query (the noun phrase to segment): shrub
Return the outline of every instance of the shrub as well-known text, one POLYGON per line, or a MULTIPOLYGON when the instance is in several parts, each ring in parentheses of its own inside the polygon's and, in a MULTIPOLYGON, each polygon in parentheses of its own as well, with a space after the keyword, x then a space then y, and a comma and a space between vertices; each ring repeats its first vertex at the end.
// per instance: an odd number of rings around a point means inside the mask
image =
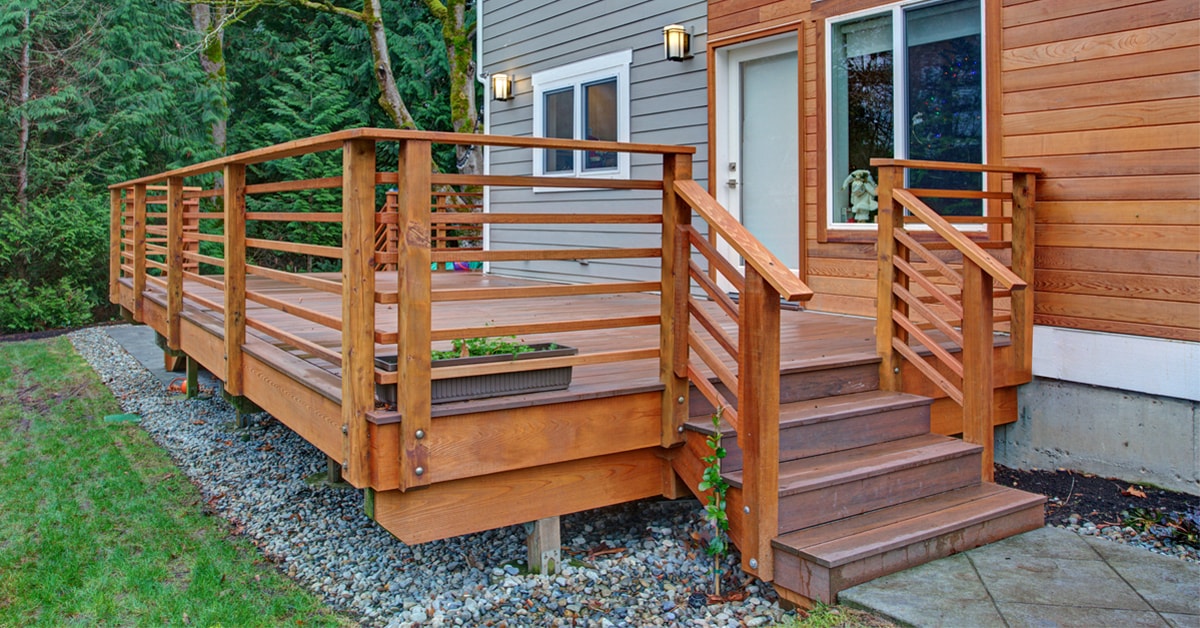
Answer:
POLYGON ((57 196, 36 198, 23 211, 12 205, 0 206, 0 301, 0 332, 28 331, 81 325, 91 321, 95 310, 102 307, 107 300, 108 215, 106 197, 76 195, 69 189, 57 196))
POLYGON ((66 327, 80 326, 92 320, 92 303, 87 290, 76 286, 71 280, 64 277, 57 282, 32 288, 23 279, 7 278, 0 281, 0 333, 27 332, 66 327))

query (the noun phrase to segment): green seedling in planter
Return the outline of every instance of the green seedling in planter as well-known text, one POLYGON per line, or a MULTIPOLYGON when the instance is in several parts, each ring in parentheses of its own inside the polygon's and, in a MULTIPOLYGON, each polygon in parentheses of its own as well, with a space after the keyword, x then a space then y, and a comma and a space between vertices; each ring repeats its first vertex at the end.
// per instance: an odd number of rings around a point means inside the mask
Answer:
POLYGON ((505 338, 480 337, 467 339, 456 339, 452 341, 453 349, 441 351, 437 350, 432 350, 432 359, 439 360, 468 357, 509 354, 518 354, 534 351, 531 347, 515 342, 516 336, 509 336, 505 338))
POLYGON ((698 487, 700 491, 711 491, 705 505, 705 519, 713 526, 713 534, 706 548, 706 552, 713 560, 712 567, 714 596, 719 598, 721 594, 722 565, 728 552, 727 532, 730 527, 726 511, 726 497, 728 486, 721 474, 721 462, 726 456, 726 450, 722 445, 721 420, 724 408, 718 408, 711 418, 715 432, 706 438, 706 443, 713 453, 701 459, 706 465, 698 487))

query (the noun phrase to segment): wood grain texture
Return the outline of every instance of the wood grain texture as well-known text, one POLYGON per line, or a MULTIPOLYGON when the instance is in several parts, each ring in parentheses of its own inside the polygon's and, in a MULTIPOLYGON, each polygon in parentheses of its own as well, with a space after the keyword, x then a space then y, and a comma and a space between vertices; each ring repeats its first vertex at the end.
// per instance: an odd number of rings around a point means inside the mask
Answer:
POLYGON ((224 289, 224 373, 225 390, 235 396, 243 395, 244 363, 242 348, 246 338, 246 300, 245 193, 245 166, 233 164, 224 167, 224 194, 223 199, 225 276, 224 289))
POLYGON ((429 480, 425 473, 429 466, 429 448, 421 437, 431 433, 431 330, 432 322, 430 224, 429 204, 431 185, 430 181, 431 145, 423 141, 405 141, 400 146, 398 168, 398 213, 399 229, 397 279, 399 286, 403 286, 404 296, 395 311, 397 336, 397 376, 405 384, 403 392, 398 395, 397 408, 404 418, 400 436, 400 481, 402 489, 428 485, 429 480))
POLYGON ((373 385, 375 312, 374 285, 374 244, 376 155, 374 142, 369 140, 350 140, 343 145, 342 188, 342 211, 344 218, 341 248, 338 252, 342 260, 341 359, 341 424, 345 432, 339 460, 343 467, 343 474, 352 484, 364 486, 370 479, 369 441, 365 415, 375 409, 375 398, 373 385))
POLYGON ((180 316, 183 306, 183 253, 184 249, 183 232, 183 178, 171 176, 168 180, 167 207, 167 246, 168 252, 166 260, 168 265, 167 276, 168 327, 166 335, 170 350, 180 350, 180 316))
POLYGON ((661 493, 664 460, 657 455, 659 447, 580 460, 437 484, 418 491, 389 491, 377 493, 375 497, 375 521, 406 543, 413 544, 506 526, 654 496, 661 493))

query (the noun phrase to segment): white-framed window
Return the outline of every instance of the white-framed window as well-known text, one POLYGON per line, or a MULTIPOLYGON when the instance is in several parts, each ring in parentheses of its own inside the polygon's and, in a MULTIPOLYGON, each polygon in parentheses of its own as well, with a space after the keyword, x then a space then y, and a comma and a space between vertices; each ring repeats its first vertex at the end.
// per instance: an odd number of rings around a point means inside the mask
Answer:
MULTIPOLYGON (((873 228, 877 207, 871 196, 879 172, 868 164, 872 157, 983 163, 985 134, 982 6, 981 0, 948 0, 931 2, 907 2, 826 20, 828 164, 828 225, 837 228, 873 228), (868 171, 869 181, 860 171, 868 171)), ((982 178, 980 174, 909 170, 909 188, 981 190, 982 178)), ((942 215, 983 215, 984 202, 969 199, 926 199, 942 215)))
MULTIPOLYGON (((533 73, 533 135, 538 137, 619 141, 629 142, 629 70, 632 59, 632 50, 626 50, 543 71, 533 73)), ((536 176, 555 176, 602 178, 629 178, 629 153, 598 151, 535 149, 533 153, 533 171, 536 176)))

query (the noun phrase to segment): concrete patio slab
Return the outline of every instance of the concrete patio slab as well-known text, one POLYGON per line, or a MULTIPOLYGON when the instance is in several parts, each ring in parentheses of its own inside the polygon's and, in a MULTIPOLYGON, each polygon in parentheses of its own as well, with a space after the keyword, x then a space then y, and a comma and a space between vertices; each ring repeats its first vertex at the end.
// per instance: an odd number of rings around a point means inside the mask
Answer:
POLYGON ((911 626, 1045 627, 1144 626, 1200 628, 1200 565, 1100 539, 1088 539, 1066 529, 1043 528, 856 586, 841 593, 838 600, 911 626))

